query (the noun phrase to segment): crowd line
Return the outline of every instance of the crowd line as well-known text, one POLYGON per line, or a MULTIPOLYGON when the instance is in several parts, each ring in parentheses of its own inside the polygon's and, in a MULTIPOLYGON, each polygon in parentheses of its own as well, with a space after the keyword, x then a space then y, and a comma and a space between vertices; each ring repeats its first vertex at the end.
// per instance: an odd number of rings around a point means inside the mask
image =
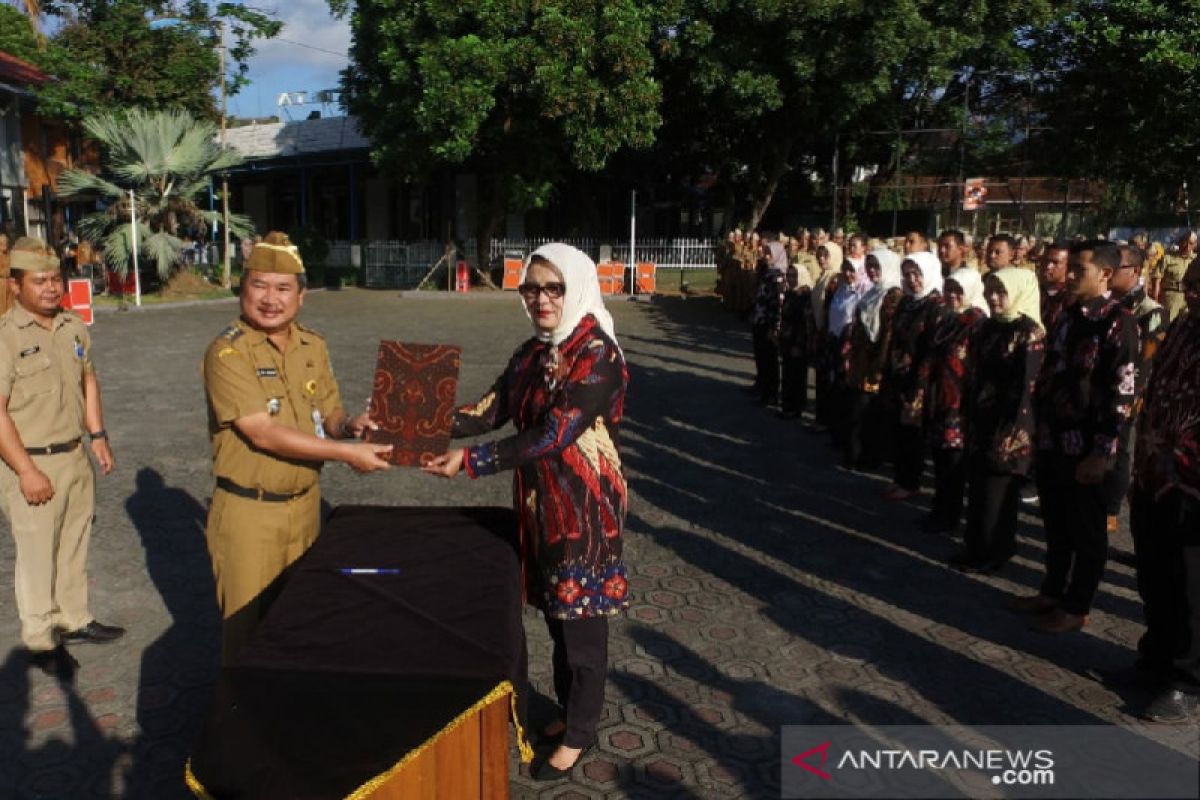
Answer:
POLYGON ((960 230, 945 230, 932 242, 920 231, 889 242, 863 235, 801 230, 797 235, 733 231, 718 250, 719 291, 727 308, 747 316, 751 324, 756 380, 747 390, 785 419, 804 420, 811 433, 828 436, 846 471, 891 472, 882 499, 899 502, 919 494, 928 456, 934 477, 931 511, 917 523, 925 532, 962 536, 962 548, 949 562, 964 573, 991 574, 1003 569, 1017 551, 1018 511, 1023 503, 1040 506, 1046 546, 1043 580, 1036 593, 1012 597, 1009 610, 1026 615, 1031 630, 1060 635, 1084 629, 1104 573, 1121 506, 1127 501, 1145 626, 1136 661, 1127 670, 1095 672, 1094 677, 1114 686, 1141 685, 1153 690, 1144 717, 1163 722, 1186 722, 1200 704, 1200 263, 1195 232, 1168 246, 1138 236, 1125 243, 1096 238, 1063 242, 1000 234, 975 242, 960 230))

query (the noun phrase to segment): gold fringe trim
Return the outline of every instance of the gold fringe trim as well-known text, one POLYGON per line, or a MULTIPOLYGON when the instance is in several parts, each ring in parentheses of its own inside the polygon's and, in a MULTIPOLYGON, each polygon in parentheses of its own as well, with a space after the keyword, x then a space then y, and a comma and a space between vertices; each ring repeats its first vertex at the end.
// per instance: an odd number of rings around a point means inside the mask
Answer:
MULTIPOLYGON (((534 755, 533 749, 527 740, 517 714, 517 700, 515 690, 510 681, 503 681, 486 695, 458 716, 417 748, 411 751, 402 759, 385 772, 378 775, 347 796, 346 800, 363 800, 385 783, 408 764, 419 756, 438 740, 461 725, 469 717, 494 702, 507 695, 510 701, 510 716, 516 731, 521 763, 530 763, 534 755)), ((190 758, 185 764, 185 782, 194 795, 201 800, 215 800, 192 773, 190 758)))
POLYGON ((214 800, 192 772, 190 758, 189 758, 185 765, 185 783, 195 796, 203 800, 214 800))
POLYGON ((515 689, 509 681, 503 681, 485 696, 463 712, 421 745, 407 754, 390 769, 367 782, 345 798, 345 800, 363 800, 389 780, 441 738, 461 725, 472 715, 506 695, 510 697, 510 714, 517 732, 519 750, 522 763, 529 763, 533 757, 533 749, 527 741, 516 714, 516 698, 515 689))

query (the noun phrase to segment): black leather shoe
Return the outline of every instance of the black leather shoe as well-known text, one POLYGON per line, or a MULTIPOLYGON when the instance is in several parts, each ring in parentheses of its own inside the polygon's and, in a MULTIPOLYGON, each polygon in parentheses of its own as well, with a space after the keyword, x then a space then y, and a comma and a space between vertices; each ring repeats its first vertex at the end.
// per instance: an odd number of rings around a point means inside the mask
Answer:
POLYGON ((1167 691, 1152 700, 1143 713, 1144 718, 1155 722, 1166 723, 1182 723, 1191 721, 1191 716, 1200 706, 1200 696, 1175 688, 1167 691))
POLYGON ((68 680, 72 678, 79 665, 77 661, 69 654, 63 646, 60 645, 51 650, 29 651, 29 663, 48 676, 68 680))
POLYGON ((59 637, 62 644, 85 643, 92 643, 99 644, 112 642, 122 637, 126 631, 123 627, 105 625, 93 620, 83 627, 73 631, 59 631, 59 637))
POLYGON ((556 767, 550 763, 549 756, 533 764, 530 775, 533 779, 540 782, 550 782, 569 778, 574 767, 580 764, 593 745, 588 745, 582 748, 575 761, 570 767, 563 769, 556 767))

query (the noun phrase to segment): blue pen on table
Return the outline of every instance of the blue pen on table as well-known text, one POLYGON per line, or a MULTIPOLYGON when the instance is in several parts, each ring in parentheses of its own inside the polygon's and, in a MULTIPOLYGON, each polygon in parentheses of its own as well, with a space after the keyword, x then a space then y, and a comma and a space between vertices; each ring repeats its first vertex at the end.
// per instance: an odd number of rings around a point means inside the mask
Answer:
POLYGON ((400 568, 341 568, 337 571, 345 575, 397 575, 401 573, 400 568))

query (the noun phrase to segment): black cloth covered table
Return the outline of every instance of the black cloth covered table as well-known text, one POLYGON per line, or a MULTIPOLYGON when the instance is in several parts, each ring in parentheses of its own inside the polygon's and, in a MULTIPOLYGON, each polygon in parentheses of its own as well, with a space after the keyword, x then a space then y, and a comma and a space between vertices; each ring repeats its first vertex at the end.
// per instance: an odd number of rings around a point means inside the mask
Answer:
POLYGON ((526 687, 515 515, 509 508, 398 508, 354 506, 336 509, 313 546, 296 564, 278 600, 233 664, 222 670, 212 705, 189 764, 189 783, 198 795, 220 798, 282 799, 343 798, 391 768, 465 712, 493 694, 507 680, 522 694, 526 687), (353 568, 399 569, 399 574, 346 575, 341 570, 353 568))

